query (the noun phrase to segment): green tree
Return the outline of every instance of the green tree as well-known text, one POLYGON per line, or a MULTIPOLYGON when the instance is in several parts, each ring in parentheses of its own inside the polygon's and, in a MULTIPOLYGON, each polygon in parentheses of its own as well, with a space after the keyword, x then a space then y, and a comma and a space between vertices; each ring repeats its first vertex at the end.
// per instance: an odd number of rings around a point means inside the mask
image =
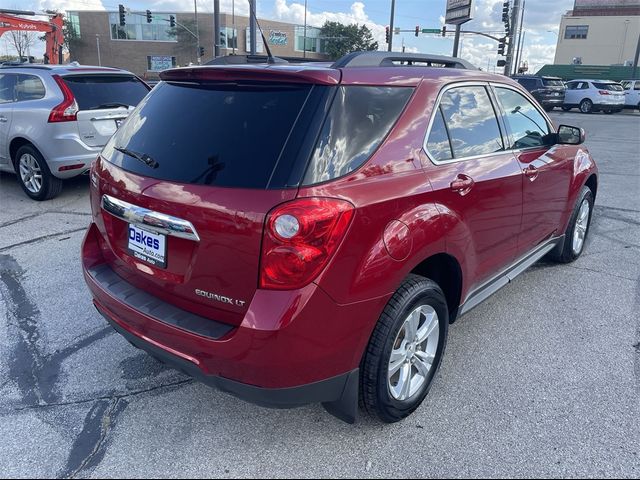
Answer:
POLYGON ((168 27, 168 35, 171 37, 176 39, 177 43, 176 47, 180 52, 184 53, 187 57, 195 60, 196 57, 197 41, 193 34, 196 32, 196 25, 195 20, 190 19, 181 20, 181 25, 177 25, 173 28, 168 27))
POLYGON ((357 51, 372 51, 378 49, 378 42, 374 41, 373 36, 369 28, 365 25, 359 26, 356 24, 347 25, 336 22, 326 21, 321 30, 320 37, 325 43, 325 52, 329 55, 331 59, 335 60, 349 53, 357 51))

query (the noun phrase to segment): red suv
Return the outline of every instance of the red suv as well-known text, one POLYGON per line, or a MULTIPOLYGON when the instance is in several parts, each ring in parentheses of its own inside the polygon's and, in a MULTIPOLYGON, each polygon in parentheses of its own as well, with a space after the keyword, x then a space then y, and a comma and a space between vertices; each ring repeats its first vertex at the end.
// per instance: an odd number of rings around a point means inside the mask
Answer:
POLYGON ((449 324, 484 300, 546 254, 562 262, 574 261, 584 249, 597 189, 597 167, 582 143, 585 133, 577 127, 555 127, 537 103, 521 86, 506 77, 486 74, 455 58, 367 51, 348 55, 332 65, 244 64, 227 64, 170 70, 161 74, 162 81, 139 105, 105 147, 91 170, 92 221, 82 247, 84 273, 98 310, 128 341, 212 386, 261 405, 286 408, 320 401, 330 413, 346 421, 354 421, 360 395, 364 408, 386 422, 398 421, 413 412, 426 396, 443 356, 449 324))

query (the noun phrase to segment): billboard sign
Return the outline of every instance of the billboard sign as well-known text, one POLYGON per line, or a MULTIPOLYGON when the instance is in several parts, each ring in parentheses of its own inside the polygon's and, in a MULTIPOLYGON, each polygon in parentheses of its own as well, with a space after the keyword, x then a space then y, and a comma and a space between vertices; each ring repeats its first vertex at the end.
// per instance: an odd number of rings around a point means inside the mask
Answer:
POLYGON ((459 25, 467 22, 472 19, 473 0, 447 0, 445 20, 445 23, 451 25, 459 25))

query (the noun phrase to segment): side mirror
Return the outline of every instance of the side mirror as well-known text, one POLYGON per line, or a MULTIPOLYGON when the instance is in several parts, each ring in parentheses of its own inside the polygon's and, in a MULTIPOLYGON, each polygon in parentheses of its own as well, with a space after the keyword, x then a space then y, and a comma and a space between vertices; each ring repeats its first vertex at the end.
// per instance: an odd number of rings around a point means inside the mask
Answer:
POLYGON ((579 145, 585 142, 586 135, 584 129, 577 127, 565 125, 560 125, 558 129, 557 135, 559 144, 575 145, 579 145))

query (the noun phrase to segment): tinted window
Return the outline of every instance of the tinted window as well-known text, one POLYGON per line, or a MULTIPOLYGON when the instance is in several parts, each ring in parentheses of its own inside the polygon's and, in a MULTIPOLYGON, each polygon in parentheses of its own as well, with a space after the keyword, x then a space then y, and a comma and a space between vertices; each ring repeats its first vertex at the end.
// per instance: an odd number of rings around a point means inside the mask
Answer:
POLYGON ((547 144, 549 140, 549 128, 545 119, 539 111, 522 95, 512 90, 503 88, 496 88, 497 97, 504 111, 507 124, 513 139, 513 143, 509 148, 526 148, 539 146, 547 144))
POLYGON ((40 78, 32 75, 18 74, 17 77, 16 89, 15 91, 16 101, 20 101, 35 100, 43 98, 45 95, 45 88, 40 78))
POLYGON ((0 74, 0 103, 14 102, 15 98, 15 89, 16 75, 10 74, 0 74))
POLYGON ((594 81, 594 87, 601 90, 616 91, 623 91, 623 87, 619 84, 615 83, 599 83, 601 82, 595 83, 594 81))
POLYGON ((103 152, 106 159, 127 170, 149 177, 186 183, 245 188, 265 188, 288 140, 292 128, 313 87, 306 85, 248 85, 244 86, 180 85, 162 82, 145 98, 108 143, 103 152), (147 154, 160 165, 156 168, 149 168, 146 164, 118 151, 113 147, 123 147, 139 154, 147 154))
POLYGON ((502 139, 495 113, 486 89, 482 87, 458 87, 447 91, 442 97, 441 106, 449 133, 455 158, 487 154, 499 151, 503 149, 502 139))
POLYGON ((306 185, 325 181, 345 175, 363 165, 384 139, 398 118, 413 91, 413 88, 403 87, 348 86, 339 88, 323 127, 304 180, 306 185))
POLYGON ((102 105, 109 105, 114 103, 135 106, 140 102, 148 92, 147 88, 140 80, 130 75, 70 75, 63 78, 73 93, 78 103, 80 110, 87 110, 101 108, 102 105))
POLYGON ((622 81, 621 84, 623 86, 624 90, 628 90, 632 88, 633 84, 631 81, 622 81))
POLYGON ((563 87, 563 83, 562 80, 556 79, 543 79, 543 84, 548 87, 563 87))
POLYGON ((438 108, 436 112, 427 143, 427 149, 432 158, 437 161, 442 161, 452 159, 453 155, 451 150, 451 146, 441 110, 438 108))
POLYGON ((518 81, 523 87, 530 91, 536 89, 537 87, 537 81, 534 79, 527 79, 522 78, 518 79, 518 81))

